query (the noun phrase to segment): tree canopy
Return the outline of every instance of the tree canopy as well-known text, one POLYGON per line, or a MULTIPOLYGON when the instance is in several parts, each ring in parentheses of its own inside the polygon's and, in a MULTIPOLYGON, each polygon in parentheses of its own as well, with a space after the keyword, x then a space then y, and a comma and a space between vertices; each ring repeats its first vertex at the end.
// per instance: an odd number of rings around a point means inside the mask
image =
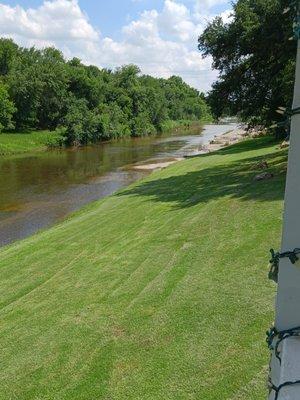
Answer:
POLYGON ((18 47, 11 39, 0 39, 0 130, 41 129, 60 129, 69 144, 80 143, 87 143, 125 136, 139 136, 161 131, 168 120, 204 120, 210 118, 210 111, 204 99, 204 95, 186 84, 180 77, 172 77, 168 79, 159 79, 142 74, 138 67, 134 65, 123 66, 113 71, 85 65, 77 58, 67 61, 59 50, 52 48, 39 49, 18 47))
POLYGON ((293 17, 292 13, 283 13, 289 4, 289 0, 237 0, 233 6, 233 11, 230 20, 226 23, 219 17, 215 18, 207 27, 199 39, 199 48, 205 57, 212 56, 213 60, 213 67, 219 71, 219 79, 215 82, 209 95, 209 102, 216 117, 220 117, 225 114, 240 115, 242 119, 251 123, 267 125, 274 121, 280 120, 280 116, 275 111, 280 106, 290 107, 292 102, 296 47, 295 41, 291 40, 293 17))

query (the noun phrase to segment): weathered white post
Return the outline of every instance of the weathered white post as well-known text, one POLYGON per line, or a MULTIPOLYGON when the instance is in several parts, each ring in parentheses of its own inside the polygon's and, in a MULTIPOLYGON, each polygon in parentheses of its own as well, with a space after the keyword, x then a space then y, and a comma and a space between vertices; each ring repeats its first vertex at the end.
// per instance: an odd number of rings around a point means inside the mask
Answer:
POLYGON ((294 92, 293 109, 291 119, 291 127, 289 157, 285 198, 284 220, 281 255, 279 265, 278 288, 276 307, 275 327, 270 337, 269 343, 272 351, 269 377, 270 387, 270 400, 300 400, 300 255, 297 250, 300 246, 300 116, 298 108, 300 107, 300 51, 299 30, 299 5, 295 1, 293 11, 298 10, 297 19, 295 23, 296 36, 298 40, 296 75, 294 92))

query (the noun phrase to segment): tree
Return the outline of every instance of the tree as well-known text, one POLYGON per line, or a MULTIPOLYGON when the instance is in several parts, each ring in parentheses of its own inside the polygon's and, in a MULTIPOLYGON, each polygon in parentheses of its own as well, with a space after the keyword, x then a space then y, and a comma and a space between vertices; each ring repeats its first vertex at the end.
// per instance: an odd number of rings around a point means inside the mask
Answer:
POLYGON ((13 67, 14 61, 18 55, 18 46, 10 39, 6 39, 0 38, 0 76, 4 76, 8 75, 12 68, 13 67))
POLYGON ((115 72, 93 66, 85 66, 77 57, 67 62, 59 50, 52 48, 39 49, 19 47, 10 40, 0 39, 0 80, 5 86, 2 90, 2 101, 6 104, 2 108, 2 127, 20 129, 60 129, 69 145, 77 145, 126 136, 140 136, 160 132, 168 120, 177 120, 181 119, 200 120, 207 117, 209 112, 203 95, 190 87, 179 77, 173 77, 167 80, 142 75, 138 67, 134 65, 129 65, 118 68, 115 72))
POLYGON ((38 128, 43 129, 56 129, 61 117, 65 110, 65 106, 68 96, 67 92, 69 79, 63 56, 61 52, 54 48, 47 48, 41 51, 38 64, 36 65, 37 79, 41 82, 37 83, 40 89, 39 96, 39 100, 37 106, 37 120, 38 128))
POLYGON ((33 48, 28 49, 19 49, 18 56, 14 58, 10 73, 6 76, 6 80, 9 90, 10 96, 13 100, 17 109, 14 118, 16 129, 33 128, 38 128, 38 115, 37 117, 38 108, 42 94, 43 81, 39 73, 38 68, 40 57, 40 52, 33 48))
POLYGON ((9 96, 8 91, 6 86, 0 82, 0 133, 4 130, 11 130, 14 128, 13 117, 14 112, 15 114, 16 109, 14 106, 13 102, 9 99, 9 96))
POLYGON ((212 90, 209 94, 209 102, 215 115, 219 117, 225 114, 240 114, 243 119, 254 124, 261 123, 267 125, 280 118, 275 112, 278 106, 291 106, 292 98, 291 98, 294 68, 295 42, 288 40, 292 34, 290 29, 292 17, 290 14, 283 14, 284 9, 288 6, 289 0, 238 0, 233 8, 232 18, 229 23, 224 23, 221 17, 215 18, 207 27, 199 39, 199 48, 205 57, 212 56, 213 60, 213 67, 219 70, 220 75, 218 81, 214 83, 212 90))

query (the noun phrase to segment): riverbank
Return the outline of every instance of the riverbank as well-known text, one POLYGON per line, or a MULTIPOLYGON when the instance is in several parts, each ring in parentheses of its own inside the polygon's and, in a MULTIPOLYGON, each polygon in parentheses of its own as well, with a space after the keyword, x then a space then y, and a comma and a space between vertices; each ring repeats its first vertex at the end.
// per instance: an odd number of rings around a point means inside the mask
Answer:
POLYGON ((8 156, 15 155, 32 152, 40 152, 45 151, 52 147, 58 146, 62 139, 60 135, 54 132, 46 131, 28 131, 30 132, 18 133, 0 133, 0 156, 8 156))
POLYGON ((133 166, 143 163, 172 160, 185 154, 187 150, 191 151, 202 143, 207 143, 215 134, 219 135, 227 131, 231 125, 206 125, 193 132, 189 129, 182 129, 164 134, 103 142, 94 145, 75 148, 68 148, 52 149, 52 151, 34 152, 0 158, 0 247, 31 235, 60 221, 72 212, 91 202, 112 194, 114 192, 123 188, 149 174, 148 170, 135 170, 133 166))
MULTIPOLYGON (((58 132, 45 130, 46 131, 32 131, 17 133, 0 133, 0 157, 7 156, 29 153, 33 153, 46 151, 52 148, 56 148, 60 147, 64 140, 62 136, 58 132)), ((162 127, 162 133, 172 132, 172 131, 176 132, 180 130, 192 132, 199 130, 201 126, 210 121, 196 121, 180 120, 178 121, 166 121, 162 127)))
POLYGON ((252 400, 265 398, 268 357, 264 334, 273 319, 274 284, 267 279, 268 248, 278 248, 280 237, 287 151, 280 150, 272 138, 265 137, 245 141, 206 155, 186 160, 154 173, 124 190, 84 208, 63 222, 44 232, 0 250, 0 317, 1 375, 2 398, 58 398, 66 400, 109 398, 113 400, 160 399, 252 400), (275 178, 259 182, 254 181, 261 160, 266 160, 275 178))
POLYGON ((193 151, 189 150, 187 154, 182 157, 174 157, 170 159, 160 161, 141 164, 133 166, 133 169, 139 171, 153 171, 166 168, 175 163, 182 161, 186 158, 191 158, 196 157, 210 153, 232 145, 237 143, 247 138, 251 137, 246 130, 241 128, 237 128, 224 133, 220 135, 215 135, 214 138, 205 144, 201 144, 198 148, 193 149, 193 151))

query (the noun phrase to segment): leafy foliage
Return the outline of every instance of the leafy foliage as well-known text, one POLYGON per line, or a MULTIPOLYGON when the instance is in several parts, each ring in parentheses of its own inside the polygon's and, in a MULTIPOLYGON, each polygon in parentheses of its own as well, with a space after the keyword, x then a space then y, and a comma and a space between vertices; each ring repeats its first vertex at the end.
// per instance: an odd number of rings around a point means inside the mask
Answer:
POLYGON ((240 114, 243 119, 254 124, 260 123, 266 125, 281 118, 275 113, 278 106, 291 106, 293 89, 295 63, 296 43, 288 39, 292 36, 292 24, 293 14, 283 14, 284 9, 288 6, 290 0, 238 0, 233 7, 232 20, 228 23, 224 23, 220 17, 215 18, 207 27, 199 39, 199 48, 204 56, 212 56, 214 68, 218 69, 220 73, 218 81, 214 83, 213 88, 209 95, 209 101, 215 116, 219 117, 225 114, 240 114))
POLYGON ((5 85, 1 84, 1 80, 0 83, 0 132, 5 129, 7 130, 9 129, 13 129, 14 125, 12 120, 13 116, 13 114, 16 110, 12 102, 9 98, 9 94, 8 93, 7 88, 5 85))
POLYGON ((61 52, 53 48, 47 48, 42 50, 21 48, 9 39, 0 39, 0 97, 0 105, 2 109, 0 120, 4 129, 49 129, 55 131, 58 127, 64 135, 68 144, 83 144, 125 136, 141 136, 161 131, 169 120, 207 120, 211 118, 209 109, 203 95, 183 82, 181 78, 175 76, 168 79, 159 79, 142 75, 138 67, 134 65, 129 65, 118 68, 115 72, 84 65, 76 58, 66 62, 61 52))

